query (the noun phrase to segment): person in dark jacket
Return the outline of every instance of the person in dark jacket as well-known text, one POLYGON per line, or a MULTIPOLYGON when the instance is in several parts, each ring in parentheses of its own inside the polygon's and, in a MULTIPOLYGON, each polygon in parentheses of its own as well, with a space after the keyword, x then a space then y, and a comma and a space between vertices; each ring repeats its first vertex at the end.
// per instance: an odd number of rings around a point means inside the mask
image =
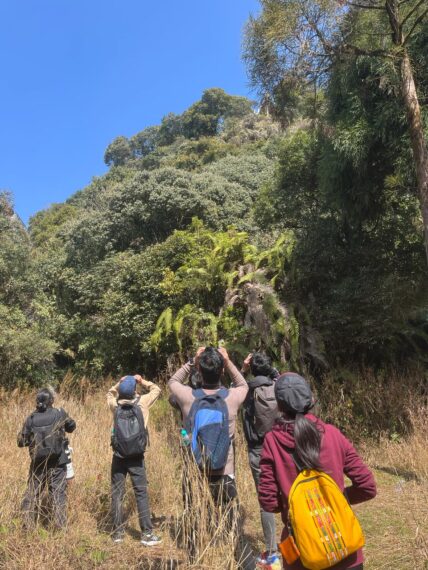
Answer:
POLYGON ((29 447, 29 451, 31 460, 27 487, 22 504, 25 523, 28 528, 32 528, 40 512, 40 500, 43 490, 47 486, 51 500, 53 512, 53 525, 58 529, 66 527, 67 517, 66 507, 67 501, 67 485, 66 480, 68 457, 66 453, 66 447, 65 432, 70 433, 75 430, 76 424, 62 408, 53 408, 54 396, 53 390, 46 388, 38 392, 36 398, 36 409, 25 421, 17 442, 19 447, 29 447))
MULTIPOLYGON (((273 513, 280 512, 284 525, 282 541, 288 536, 287 522, 288 512, 288 497, 290 489, 298 474, 296 463, 302 468, 322 470, 332 477, 352 505, 374 498, 376 494, 376 486, 372 472, 364 463, 348 439, 334 426, 323 422, 318 418, 309 413, 314 403, 311 390, 305 379, 296 373, 286 372, 277 379, 275 385, 275 393, 281 415, 270 433, 265 436, 260 464, 261 470, 259 486, 259 501, 262 509, 273 513), (351 484, 345 488, 344 474, 350 479, 351 484)), ((336 570, 355 569, 363 569, 363 555, 361 549, 332 567, 336 570)), ((299 558, 294 564, 290 565, 283 561, 285 570, 300 570, 304 568, 299 558)))
MULTIPOLYGON (((274 380, 278 374, 277 370, 272 367, 269 357, 262 353, 256 352, 248 355, 244 361, 241 372, 246 376, 250 372, 252 377, 247 380, 249 390, 243 406, 243 421, 244 435, 247 443, 249 463, 257 491, 259 485, 260 471, 260 461, 264 437, 273 426, 279 414, 274 392, 274 380)), ((261 508, 260 513, 266 551, 260 555, 257 561, 262 564, 271 563, 278 557, 276 535, 275 514, 265 511, 261 508)))

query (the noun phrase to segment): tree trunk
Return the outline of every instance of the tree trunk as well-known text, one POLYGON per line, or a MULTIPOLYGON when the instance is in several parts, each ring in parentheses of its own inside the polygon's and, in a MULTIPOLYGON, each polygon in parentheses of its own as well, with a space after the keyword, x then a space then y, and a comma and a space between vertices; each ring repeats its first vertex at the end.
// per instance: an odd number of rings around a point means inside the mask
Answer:
POLYGON ((428 264, 428 155, 427 144, 425 139, 421 114, 411 63, 405 47, 401 64, 401 84, 403 97, 406 108, 413 155, 416 171, 417 184, 419 193, 424 231, 425 249, 428 264))

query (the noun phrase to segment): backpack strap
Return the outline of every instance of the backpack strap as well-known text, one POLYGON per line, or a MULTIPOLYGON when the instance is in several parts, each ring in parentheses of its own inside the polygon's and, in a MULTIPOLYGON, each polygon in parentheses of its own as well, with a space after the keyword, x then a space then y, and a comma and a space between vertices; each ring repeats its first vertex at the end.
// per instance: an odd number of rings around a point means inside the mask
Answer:
POLYGON ((207 394, 203 388, 193 389, 192 391, 192 395, 193 395, 195 399, 201 399, 205 397, 215 397, 217 396, 223 399, 227 398, 229 394, 229 390, 226 387, 222 386, 221 388, 217 390, 215 394, 207 394))
POLYGON ((139 414, 142 419, 142 428, 145 430, 146 434, 146 442, 147 440, 146 446, 150 448, 150 431, 149 433, 148 425, 146 426, 145 424, 145 420, 143 412, 140 406, 139 407, 139 403, 141 399, 141 395, 138 395, 133 404, 135 406, 139 409, 139 414))

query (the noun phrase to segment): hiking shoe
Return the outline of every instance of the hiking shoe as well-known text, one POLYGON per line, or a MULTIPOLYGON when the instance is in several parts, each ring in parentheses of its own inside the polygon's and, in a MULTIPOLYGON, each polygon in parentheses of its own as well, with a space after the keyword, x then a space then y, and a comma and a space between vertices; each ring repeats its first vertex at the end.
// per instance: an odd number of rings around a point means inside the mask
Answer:
POLYGON ((147 546, 155 546, 161 543, 162 543, 162 539, 154 534, 150 531, 142 534, 141 543, 142 545, 147 546))
POLYGON ((123 542, 124 540, 124 535, 120 534, 114 534, 112 537, 112 539, 113 543, 118 544, 123 542))

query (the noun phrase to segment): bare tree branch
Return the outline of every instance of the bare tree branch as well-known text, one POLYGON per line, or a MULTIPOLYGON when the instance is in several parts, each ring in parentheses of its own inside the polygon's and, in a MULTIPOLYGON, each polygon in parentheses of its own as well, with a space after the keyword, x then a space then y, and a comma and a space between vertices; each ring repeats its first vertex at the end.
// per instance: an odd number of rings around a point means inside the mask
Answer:
POLYGON ((421 23, 428 14, 428 8, 415 20, 414 24, 403 40, 403 46, 405 45, 412 35, 417 26, 421 23))
POLYGON ((381 49, 375 50, 367 50, 351 44, 344 44, 342 51, 354 54, 355 55, 359 55, 373 57, 384 57, 390 59, 394 59, 393 54, 388 51, 382 50, 381 49))
POLYGON ((404 26, 404 25, 411 16, 418 10, 420 6, 426 3, 426 0, 419 0, 416 5, 412 8, 404 18, 402 21, 402 26, 404 26))
POLYGON ((370 9, 385 10, 385 7, 383 6, 371 5, 355 3, 350 1, 345 1, 346 5, 353 7, 365 9, 370 9))

